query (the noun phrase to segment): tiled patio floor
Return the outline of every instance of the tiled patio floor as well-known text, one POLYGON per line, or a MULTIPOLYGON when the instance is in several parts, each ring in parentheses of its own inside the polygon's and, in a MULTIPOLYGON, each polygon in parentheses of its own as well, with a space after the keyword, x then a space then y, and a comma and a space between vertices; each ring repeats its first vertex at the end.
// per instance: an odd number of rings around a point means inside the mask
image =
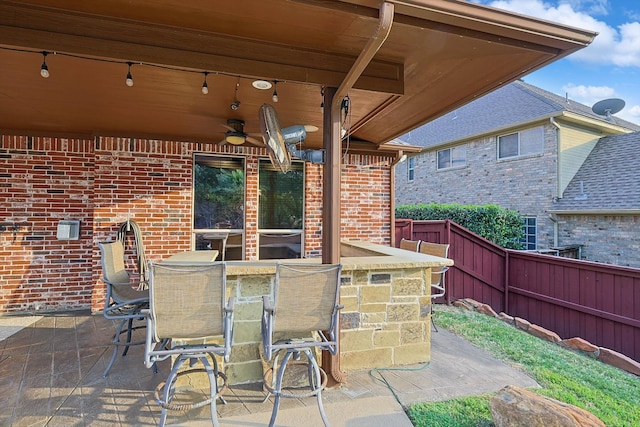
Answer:
MULTIPOLYGON (((114 330, 114 325, 101 316, 84 313, 71 313, 63 315, 46 316, 0 342, 0 426, 120 426, 158 425, 160 410, 154 399, 154 389, 168 374, 169 360, 160 364, 158 375, 143 367, 143 346, 132 347, 125 359, 119 356, 106 379, 101 376, 111 355, 110 337, 114 330)), ((372 425, 361 416, 368 411, 373 414, 382 409, 368 406, 383 400, 397 404, 399 415, 410 425, 396 399, 403 405, 418 401, 445 400, 452 397, 495 391, 508 384, 530 387, 536 386, 535 382, 520 372, 510 368, 460 339, 441 329, 432 339, 432 363, 426 367, 408 367, 415 370, 391 370, 379 372, 393 387, 395 394, 367 371, 348 372, 347 384, 323 392, 326 411, 333 426, 337 416, 341 425, 372 425), (362 423, 344 421, 357 415, 362 423)), ((227 405, 217 404, 221 425, 268 425, 273 400, 263 403, 265 395, 260 384, 231 386, 225 395, 227 405)), ((283 399, 277 425, 297 425, 295 418, 288 424, 287 413, 294 415, 307 414, 322 426, 314 398, 301 399, 283 399)), ((187 412, 169 412, 168 425, 209 425, 208 406, 187 412)))

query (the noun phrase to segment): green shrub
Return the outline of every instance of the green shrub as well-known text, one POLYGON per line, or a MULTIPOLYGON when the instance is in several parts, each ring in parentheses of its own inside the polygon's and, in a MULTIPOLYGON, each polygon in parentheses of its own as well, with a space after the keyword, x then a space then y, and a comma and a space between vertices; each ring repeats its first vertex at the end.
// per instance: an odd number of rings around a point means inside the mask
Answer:
POLYGON ((398 206, 395 211, 396 219, 431 220, 444 220, 448 219, 464 227, 496 244, 506 248, 515 249, 522 249, 523 245, 520 241, 523 237, 523 217, 515 211, 502 208, 496 205, 477 205, 435 204, 406 205, 398 206))

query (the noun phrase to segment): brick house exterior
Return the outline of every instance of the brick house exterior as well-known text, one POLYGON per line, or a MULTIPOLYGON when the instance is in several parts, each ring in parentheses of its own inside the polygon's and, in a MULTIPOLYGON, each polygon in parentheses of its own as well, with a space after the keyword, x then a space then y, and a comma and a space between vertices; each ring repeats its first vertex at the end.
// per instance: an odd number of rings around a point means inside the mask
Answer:
MULTIPOLYGON (((120 224, 131 217, 141 226, 147 261, 158 261, 177 251, 192 249, 192 173, 194 153, 230 154, 246 157, 245 260, 257 260, 258 160, 268 155, 264 149, 254 147, 105 137, 90 139, 71 139, 2 135, 0 141, 0 259, 0 313, 83 309, 102 310, 104 286, 100 280, 101 272, 97 242, 114 239, 120 224), (59 220, 81 220, 80 240, 58 240, 56 232, 59 220)), ((390 241, 391 207, 391 155, 371 156, 345 155, 342 171, 342 239, 358 239, 388 245, 390 241)), ((304 256, 319 256, 321 252, 322 165, 305 164, 304 256)))
POLYGON ((566 244, 583 244, 582 254, 584 258, 600 262, 640 268, 640 187, 639 183, 640 159, 637 154, 640 150, 640 131, 601 138, 567 187, 563 198, 550 209, 551 214, 558 224, 559 239, 566 244))
MULTIPOLYGON (((565 194, 579 170, 601 138, 640 130, 640 126, 614 117, 609 120, 592 112, 589 107, 556 95, 520 81, 516 81, 435 120, 399 138, 402 142, 423 147, 422 151, 395 168, 395 206, 424 203, 493 204, 517 211, 535 225, 535 236, 528 236, 535 246, 528 249, 542 250, 576 244, 585 246, 583 257, 592 260, 611 262, 611 258, 599 256, 598 249, 586 248, 592 240, 586 238, 552 213, 565 194), (521 150, 526 140, 539 147, 523 154, 500 157, 500 142, 515 136, 521 150), (522 135, 535 135, 527 140, 522 135)), ((633 261, 617 258, 618 262, 628 266, 633 261)), ((627 217, 622 221, 616 221, 622 228, 631 218, 627 217)), ((633 246, 632 238, 626 244, 633 246)))

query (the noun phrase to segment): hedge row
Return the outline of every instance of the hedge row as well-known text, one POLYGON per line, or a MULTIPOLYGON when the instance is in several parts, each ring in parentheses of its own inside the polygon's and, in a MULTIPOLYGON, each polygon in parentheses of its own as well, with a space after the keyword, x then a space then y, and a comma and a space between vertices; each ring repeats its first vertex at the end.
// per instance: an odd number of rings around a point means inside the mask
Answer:
POLYGON ((505 248, 516 249, 522 249, 523 245, 521 241, 523 237, 523 217, 515 211, 502 208, 496 205, 469 205, 465 206, 454 204, 420 204, 418 205, 405 205, 396 207, 395 213, 396 219, 431 220, 443 220, 448 219, 505 248))

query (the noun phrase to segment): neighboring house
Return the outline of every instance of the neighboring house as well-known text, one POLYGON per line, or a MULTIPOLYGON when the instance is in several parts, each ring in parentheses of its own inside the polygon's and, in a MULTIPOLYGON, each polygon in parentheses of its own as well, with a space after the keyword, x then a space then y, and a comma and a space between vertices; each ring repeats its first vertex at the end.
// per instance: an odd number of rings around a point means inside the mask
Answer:
MULTIPOLYGON (((424 147, 420 153, 413 155, 395 168, 396 206, 421 203, 494 204, 517 211, 525 217, 526 250, 544 250, 577 244, 582 245, 582 257, 591 260, 631 265, 633 260, 599 255, 600 249, 591 246, 595 236, 573 233, 569 221, 577 221, 574 216, 566 218, 565 211, 561 211, 562 218, 555 212, 564 200, 565 195, 575 183, 575 177, 601 139, 624 138, 624 134, 640 130, 640 126, 613 116, 607 117, 597 115, 587 106, 551 93, 521 81, 516 81, 457 109, 399 138, 408 144, 424 147)), ((610 195, 617 195, 620 183, 611 181, 610 195)), ((590 208, 588 198, 580 207, 583 211, 590 208)), ((631 161, 630 151, 616 159, 624 158, 631 161)), ((611 230, 599 237, 603 240, 610 237, 611 230)), ((585 219, 581 215, 579 223, 584 224, 585 219)), ((629 239, 628 245, 633 246, 633 239, 629 239)))
POLYGON ((640 155, 640 132, 635 132, 601 138, 567 187, 562 198, 549 210, 558 225, 559 240, 564 244, 583 244, 583 257, 596 261, 640 268, 640 155))

